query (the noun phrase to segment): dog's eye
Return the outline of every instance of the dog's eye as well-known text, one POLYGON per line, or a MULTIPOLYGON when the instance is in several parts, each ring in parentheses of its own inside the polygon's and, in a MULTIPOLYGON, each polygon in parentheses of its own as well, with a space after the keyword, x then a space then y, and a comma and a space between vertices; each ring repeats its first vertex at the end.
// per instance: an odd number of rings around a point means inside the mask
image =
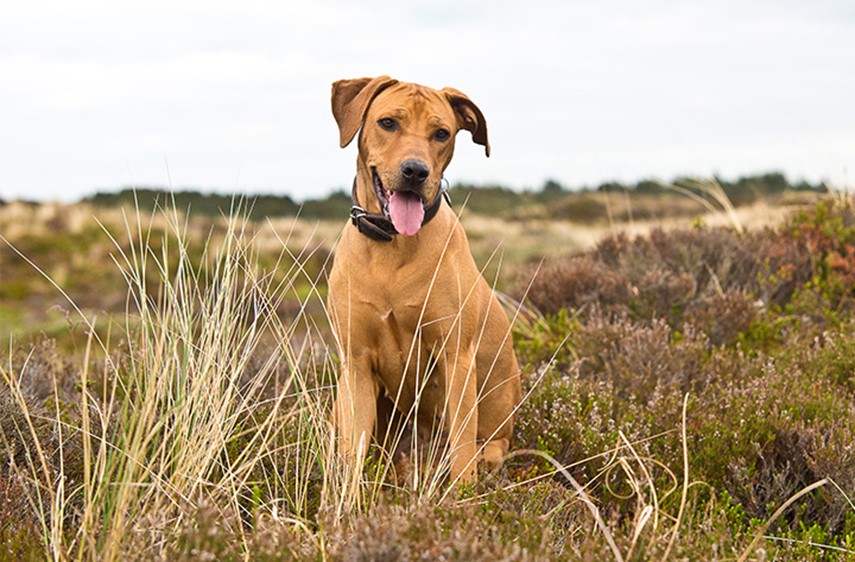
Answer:
POLYGON ((440 142, 443 142, 449 139, 451 135, 449 131, 445 129, 438 129, 434 135, 434 139, 440 142))
POLYGON ((394 119, 390 118, 383 118, 378 121, 379 126, 387 131, 395 131, 398 127, 398 123, 394 119))

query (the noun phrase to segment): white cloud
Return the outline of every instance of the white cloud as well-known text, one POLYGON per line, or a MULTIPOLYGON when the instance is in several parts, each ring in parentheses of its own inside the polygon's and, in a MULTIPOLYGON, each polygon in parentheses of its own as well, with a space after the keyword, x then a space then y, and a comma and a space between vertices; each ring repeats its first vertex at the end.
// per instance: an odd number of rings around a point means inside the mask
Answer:
POLYGON ((340 152, 327 98, 332 79, 385 73, 439 87, 452 84, 468 93, 487 113, 494 154, 488 161, 473 145, 462 142, 448 177, 534 187, 550 176, 570 185, 653 175, 667 178, 677 173, 750 172, 775 168, 816 179, 853 165, 854 154, 850 123, 855 122, 855 73, 848 71, 855 49, 855 14, 846 2, 629 2, 427 2, 260 1, 230 2, 151 1, 143 4, 86 0, 72 3, 39 1, 5 5, 0 30, 0 197, 75 198, 98 188, 165 182, 167 157, 175 185, 288 192, 302 198, 346 186, 353 172, 353 147, 340 152))

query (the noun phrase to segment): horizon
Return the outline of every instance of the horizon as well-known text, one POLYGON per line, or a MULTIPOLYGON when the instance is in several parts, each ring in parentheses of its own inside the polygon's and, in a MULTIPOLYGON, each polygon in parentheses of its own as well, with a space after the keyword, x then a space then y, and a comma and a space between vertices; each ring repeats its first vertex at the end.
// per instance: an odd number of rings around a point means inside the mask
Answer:
MULTIPOLYGON (((782 175, 789 187, 794 188, 807 184, 811 189, 817 190, 824 187, 847 192, 853 191, 852 186, 836 186, 822 179, 814 183, 806 178, 794 178, 779 170, 770 170, 763 172, 727 177, 715 174, 706 178, 695 176, 674 176, 669 181, 653 176, 624 181, 609 179, 593 184, 569 186, 552 178, 547 178, 538 186, 514 186, 506 184, 462 182, 450 184, 449 189, 503 189, 519 194, 540 193, 546 190, 549 184, 558 184, 562 192, 569 194, 600 191, 603 187, 617 185, 629 191, 646 182, 659 183, 666 187, 682 180, 712 180, 722 183, 736 183, 743 180, 762 178, 774 175, 782 175)), ((82 203, 97 197, 117 195, 131 191, 147 191, 220 197, 232 197, 236 196, 250 198, 268 197, 277 198, 287 198, 297 204, 323 200, 338 195, 348 195, 348 189, 342 187, 320 194, 312 194, 299 198, 283 191, 255 191, 245 190, 241 192, 213 187, 205 188, 190 185, 182 186, 150 185, 123 185, 113 188, 97 189, 87 192, 72 200, 46 199, 31 199, 24 197, 13 197, 5 199, 0 195, 0 202, 7 203, 18 202, 38 204, 73 204, 82 203)))

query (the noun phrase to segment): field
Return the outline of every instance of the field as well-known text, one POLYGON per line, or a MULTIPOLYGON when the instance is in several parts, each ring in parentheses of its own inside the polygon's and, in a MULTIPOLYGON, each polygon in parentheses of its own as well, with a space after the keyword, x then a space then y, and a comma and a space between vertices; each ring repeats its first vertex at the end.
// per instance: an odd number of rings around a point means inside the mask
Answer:
POLYGON ((413 450, 404 472, 378 451, 355 473, 336 458, 327 422, 340 362, 326 316, 324 275, 344 220, 269 215, 235 201, 222 215, 185 213, 186 205, 50 204, 0 203, 0 426, 0 559, 28 560, 852 560, 855 553, 855 209, 847 194, 788 190, 736 204, 711 182, 697 190, 647 194, 602 190, 548 200, 506 201, 493 213, 501 192, 475 191, 455 199, 477 260, 514 319, 514 343, 524 374, 524 401, 518 412, 513 450, 499 474, 481 473, 476 486, 448 485, 442 452, 413 450))

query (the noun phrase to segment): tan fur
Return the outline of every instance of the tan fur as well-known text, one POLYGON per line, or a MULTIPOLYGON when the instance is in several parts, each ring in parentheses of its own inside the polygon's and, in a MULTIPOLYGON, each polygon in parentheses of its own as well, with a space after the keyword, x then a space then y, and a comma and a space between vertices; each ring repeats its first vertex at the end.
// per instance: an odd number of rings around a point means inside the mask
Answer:
MULTIPOLYGON (((500 465, 512 438, 514 410, 520 400, 520 379, 507 316, 471 258, 467 238, 452 209, 444 202, 434 219, 412 236, 397 235, 389 244, 370 240, 348 224, 338 245, 330 277, 328 307, 342 350, 342 372, 332 415, 339 453, 360 467, 378 417, 377 402, 386 395, 394 399, 399 412, 408 413, 419 395, 418 426, 429 428, 442 421, 451 448, 451 479, 474 480, 477 461, 482 458, 492 465, 500 465)), ((462 93, 449 87, 440 91, 383 77, 336 81, 332 90, 332 109, 340 130, 342 148, 359 132, 356 188, 359 203, 372 214, 383 212, 375 194, 372 173, 376 172, 390 193, 401 186, 401 163, 411 158, 427 163, 430 173, 423 185, 423 199, 430 203, 438 194, 443 173, 452 157, 456 132, 464 128, 489 153, 486 123, 478 107, 462 93), (377 123, 386 117, 395 118, 398 128, 390 133, 377 123), (434 137, 440 127, 452 133, 443 143, 434 137)))

